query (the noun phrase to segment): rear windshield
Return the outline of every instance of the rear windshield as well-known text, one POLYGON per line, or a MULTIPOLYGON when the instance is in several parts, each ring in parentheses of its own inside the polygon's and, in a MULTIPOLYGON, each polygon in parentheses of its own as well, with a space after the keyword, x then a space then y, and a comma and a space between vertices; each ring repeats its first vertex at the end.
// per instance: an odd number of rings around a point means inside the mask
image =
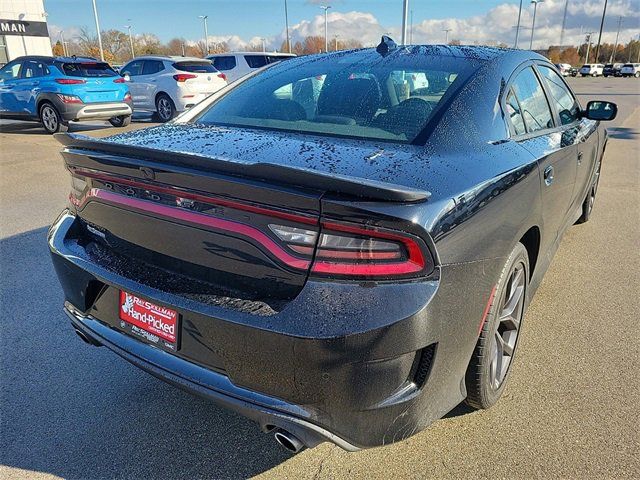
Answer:
POLYGON ((217 71, 211 62, 201 62, 191 61, 189 62, 177 62, 173 64, 174 68, 181 71, 196 73, 213 73, 217 72, 217 71))
POLYGON ((245 59, 250 68, 260 68, 273 63, 284 60, 289 59, 295 57, 287 56, 265 55, 245 55, 245 59))
POLYGON ((382 57, 374 52, 368 53, 360 52, 349 56, 317 58, 313 60, 298 59, 294 61, 282 62, 241 83, 221 97, 194 119, 195 123, 308 133, 327 136, 340 136, 411 143, 426 126, 436 108, 458 89, 479 66, 479 61, 456 57, 400 53, 382 57))
POLYGON ((64 73, 69 76, 82 77, 108 77, 119 76, 107 63, 93 62, 88 62, 86 63, 64 63, 62 66, 64 73))
POLYGON ((623 67, 629 67, 633 68, 635 66, 632 64, 624 64, 623 67))

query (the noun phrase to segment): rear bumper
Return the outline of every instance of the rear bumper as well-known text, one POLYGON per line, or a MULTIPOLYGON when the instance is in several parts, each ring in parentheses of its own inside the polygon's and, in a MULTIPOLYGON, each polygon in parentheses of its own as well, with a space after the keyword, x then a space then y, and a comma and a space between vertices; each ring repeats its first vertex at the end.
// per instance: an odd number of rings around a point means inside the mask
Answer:
POLYGON ((176 294, 156 289, 118 272, 106 269, 88 257, 74 236, 79 224, 75 216, 65 211, 50 229, 48 240, 53 262, 65 294, 65 308, 75 328, 137 366, 170 383, 206 397, 259 423, 264 431, 277 427, 290 431, 310 447, 327 440, 348 450, 380 446, 407 438, 443 416, 465 398, 464 375, 477 338, 477 330, 500 260, 442 267, 448 281, 443 286, 437 278, 397 284, 352 284, 309 280, 300 294, 276 315, 264 317, 191 301, 176 294), (179 350, 173 355, 127 335, 119 329, 118 301, 120 288, 154 302, 177 310, 181 317, 179 350))
POLYGON ((94 342, 108 348, 129 362, 147 372, 175 386, 208 399, 221 406, 244 416, 256 422, 267 432, 275 428, 282 428, 296 435, 305 445, 312 447, 327 441, 331 442, 348 451, 356 451, 360 449, 323 428, 303 419, 307 413, 301 408, 278 399, 235 386, 226 376, 199 366, 117 332, 96 319, 82 314, 69 304, 65 304, 65 311, 73 326, 94 342))
POLYGON ((192 107, 201 101, 202 101, 214 93, 199 93, 184 91, 178 91, 174 100, 173 98, 176 109, 176 111, 181 112, 186 110, 192 107))
POLYGON ((133 112, 132 104, 125 102, 109 102, 99 103, 77 104, 66 104, 59 101, 56 105, 64 121, 87 120, 107 120, 114 117, 123 116, 130 116, 133 112))

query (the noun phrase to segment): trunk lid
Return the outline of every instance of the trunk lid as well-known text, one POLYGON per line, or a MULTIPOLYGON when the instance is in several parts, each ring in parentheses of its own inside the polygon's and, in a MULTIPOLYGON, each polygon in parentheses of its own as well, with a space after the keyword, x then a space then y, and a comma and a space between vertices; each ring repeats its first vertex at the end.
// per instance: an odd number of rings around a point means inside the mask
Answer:
MULTIPOLYGON (((360 176, 348 176, 349 170, 333 168, 323 171, 308 162, 298 166, 286 152, 291 145, 284 140, 267 145, 253 138, 253 147, 234 152, 235 137, 228 132, 223 139, 209 127, 203 130, 194 125, 146 129, 139 134, 97 139, 71 134, 56 137, 64 144, 63 157, 73 177, 71 203, 80 220, 85 244, 99 244, 104 256, 122 256, 202 282, 217 296, 267 303, 275 310, 299 294, 311 270, 321 228, 321 198, 326 194, 372 202, 419 202, 427 199, 430 193, 415 188, 385 183, 382 176, 368 175, 374 170, 360 172, 360 176), (211 146, 220 145, 205 155, 204 142, 211 146)), ((366 234, 337 228, 338 232, 331 235, 337 247, 344 246, 344 238, 366 234)), ((386 237, 376 242, 360 241, 366 248, 387 248, 386 237)), ((328 167, 328 144, 318 166, 328 167)), ((398 258, 402 255, 383 251, 380 258, 398 258)), ((304 142, 295 146, 296 153, 304 155, 304 142)), ((151 285, 153 279, 138 277, 136 281, 151 285)), ((184 285, 166 286, 180 292, 184 285)))

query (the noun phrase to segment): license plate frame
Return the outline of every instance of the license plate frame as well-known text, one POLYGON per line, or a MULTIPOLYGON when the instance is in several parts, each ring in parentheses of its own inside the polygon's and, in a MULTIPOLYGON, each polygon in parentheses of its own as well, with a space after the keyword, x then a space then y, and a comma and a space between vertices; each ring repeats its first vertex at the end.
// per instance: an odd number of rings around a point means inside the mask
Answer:
POLYGON ((149 301, 135 294, 130 293, 123 290, 119 290, 118 310, 119 326, 125 333, 137 339, 155 346, 163 350, 176 353, 178 349, 179 337, 180 315, 177 310, 159 305, 149 301))

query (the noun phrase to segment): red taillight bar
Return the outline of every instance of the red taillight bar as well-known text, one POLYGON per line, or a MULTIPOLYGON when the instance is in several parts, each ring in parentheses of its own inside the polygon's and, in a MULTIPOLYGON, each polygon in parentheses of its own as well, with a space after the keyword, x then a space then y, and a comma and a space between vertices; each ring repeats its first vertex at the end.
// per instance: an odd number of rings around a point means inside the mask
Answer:
POLYGON ((159 193, 163 193, 214 205, 224 206, 272 217, 284 219, 299 223, 314 225, 318 223, 317 218, 290 213, 238 202, 217 197, 213 197, 186 191, 177 188, 165 186, 161 184, 150 184, 142 182, 109 175, 87 170, 72 167, 71 170, 75 174, 115 184, 121 184, 155 191, 159 193))
POLYGON ((56 77, 55 82, 59 84, 85 84, 86 80, 81 79, 65 78, 57 78, 56 77))
POLYGON ((113 80, 113 83, 125 83, 125 79, 122 77, 118 78, 117 78, 113 80))

